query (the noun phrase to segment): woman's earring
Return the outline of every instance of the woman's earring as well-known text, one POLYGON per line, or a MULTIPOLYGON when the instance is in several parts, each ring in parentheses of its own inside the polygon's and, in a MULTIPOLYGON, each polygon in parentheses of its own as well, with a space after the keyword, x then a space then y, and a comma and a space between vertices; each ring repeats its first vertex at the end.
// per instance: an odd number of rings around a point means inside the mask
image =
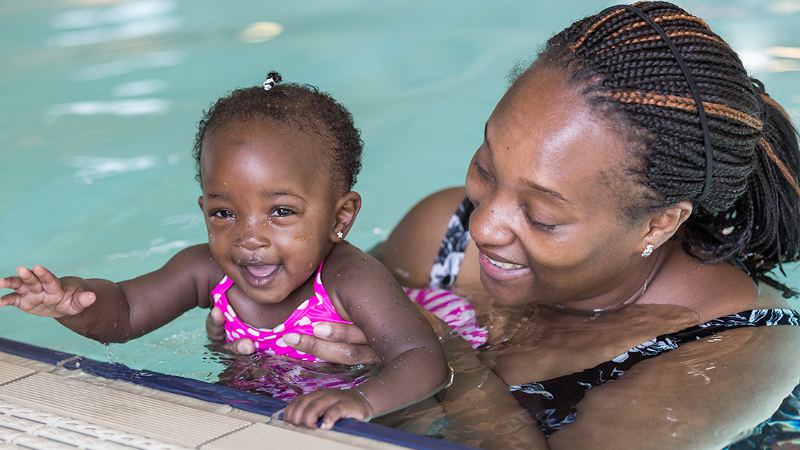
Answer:
POLYGON ((344 237, 344 235, 342 231, 340 230, 338 231, 337 231, 336 235, 339 239, 343 239, 344 237))
POLYGON ((654 245, 652 244, 647 244, 644 250, 642 251, 641 256, 644 258, 646 258, 652 254, 654 250, 654 245))

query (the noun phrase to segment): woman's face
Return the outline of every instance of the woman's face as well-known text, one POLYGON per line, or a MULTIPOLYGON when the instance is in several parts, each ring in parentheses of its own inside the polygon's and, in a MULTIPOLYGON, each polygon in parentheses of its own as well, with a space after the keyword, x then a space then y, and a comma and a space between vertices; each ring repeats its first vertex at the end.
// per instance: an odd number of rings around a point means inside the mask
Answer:
POLYGON ((635 183, 620 180, 625 176, 627 139, 605 122, 599 113, 592 110, 574 87, 568 85, 558 71, 544 67, 535 67, 522 76, 505 94, 487 122, 484 141, 473 157, 466 180, 467 195, 476 206, 470 220, 470 233, 480 252, 481 280, 488 293, 500 304, 520 304, 525 303, 586 305, 590 308, 603 306, 592 304, 623 284, 627 273, 642 264, 641 243, 647 229, 646 224, 630 224, 621 216, 626 188, 635 188, 635 183))

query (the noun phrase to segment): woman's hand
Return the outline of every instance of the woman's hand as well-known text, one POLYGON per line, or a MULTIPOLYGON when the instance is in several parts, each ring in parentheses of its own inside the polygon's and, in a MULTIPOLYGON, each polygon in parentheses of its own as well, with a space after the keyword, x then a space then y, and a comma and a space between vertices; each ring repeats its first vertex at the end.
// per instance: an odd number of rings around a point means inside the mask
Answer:
MULTIPOLYGON (((314 326, 314 336, 289 333, 284 336, 284 342, 297 349, 316 356, 326 361, 347 365, 362 364, 371 364, 379 361, 376 353, 367 343, 366 338, 363 333, 356 325, 348 324, 323 322, 314 326)), ((224 314, 216 307, 211 310, 206 320, 206 329, 209 339, 220 342, 225 340, 224 323, 224 314)), ((245 338, 224 344, 224 348, 232 353, 245 355, 255 353, 255 346, 252 340, 245 338)))
POLYGON ((37 265, 31 270, 24 267, 17 267, 17 275, 0 279, 0 288, 14 289, 14 292, 0 297, 0 306, 14 306, 25 312, 45 317, 59 318, 77 315, 90 306, 96 301, 96 294, 85 289, 81 279, 72 277, 61 280, 56 277, 47 269, 37 265))
POLYGON ((353 389, 346 390, 330 389, 321 389, 296 398, 287 406, 284 412, 284 420, 294 425, 309 428, 316 428, 317 421, 322 417, 321 429, 331 429, 340 418, 352 418, 364 421, 371 420, 373 412, 372 407, 363 396, 353 389))

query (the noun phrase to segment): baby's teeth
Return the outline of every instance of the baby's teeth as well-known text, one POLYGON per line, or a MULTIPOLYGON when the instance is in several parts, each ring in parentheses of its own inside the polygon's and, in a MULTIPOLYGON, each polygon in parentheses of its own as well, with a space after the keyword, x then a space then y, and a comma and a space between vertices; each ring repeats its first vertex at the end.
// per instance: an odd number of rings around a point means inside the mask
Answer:
POLYGON ((494 265, 505 270, 522 269, 524 266, 518 264, 499 262, 487 257, 488 260, 494 265))

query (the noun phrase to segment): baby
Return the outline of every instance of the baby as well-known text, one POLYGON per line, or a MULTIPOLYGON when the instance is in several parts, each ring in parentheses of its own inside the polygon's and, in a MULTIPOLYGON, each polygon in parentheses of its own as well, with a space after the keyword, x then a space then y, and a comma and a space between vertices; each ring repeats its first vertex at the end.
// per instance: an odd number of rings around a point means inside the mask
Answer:
POLYGON ((312 361, 317 358, 293 349, 282 338, 289 333, 311 334, 317 321, 354 323, 364 331, 384 366, 374 378, 339 389, 320 389, 297 397, 285 408, 284 419, 294 424, 313 428, 321 417, 323 428, 330 428, 341 417, 365 420, 426 398, 442 387, 450 372, 436 335, 391 275, 380 263, 344 240, 362 206, 359 194, 351 190, 359 169, 363 144, 349 112, 331 97, 310 86, 280 82, 280 75, 272 71, 262 86, 240 89, 217 101, 199 123, 194 150, 202 192, 198 202, 206 221, 209 242, 182 250, 158 270, 123 282, 73 277, 58 278, 42 266, 18 267, 16 276, 0 279, 0 287, 15 291, 0 297, 0 306, 11 305, 29 313, 54 318, 77 333, 102 342, 123 342, 143 335, 171 321, 190 308, 216 306, 224 312, 228 342, 247 337, 259 352, 312 361))

